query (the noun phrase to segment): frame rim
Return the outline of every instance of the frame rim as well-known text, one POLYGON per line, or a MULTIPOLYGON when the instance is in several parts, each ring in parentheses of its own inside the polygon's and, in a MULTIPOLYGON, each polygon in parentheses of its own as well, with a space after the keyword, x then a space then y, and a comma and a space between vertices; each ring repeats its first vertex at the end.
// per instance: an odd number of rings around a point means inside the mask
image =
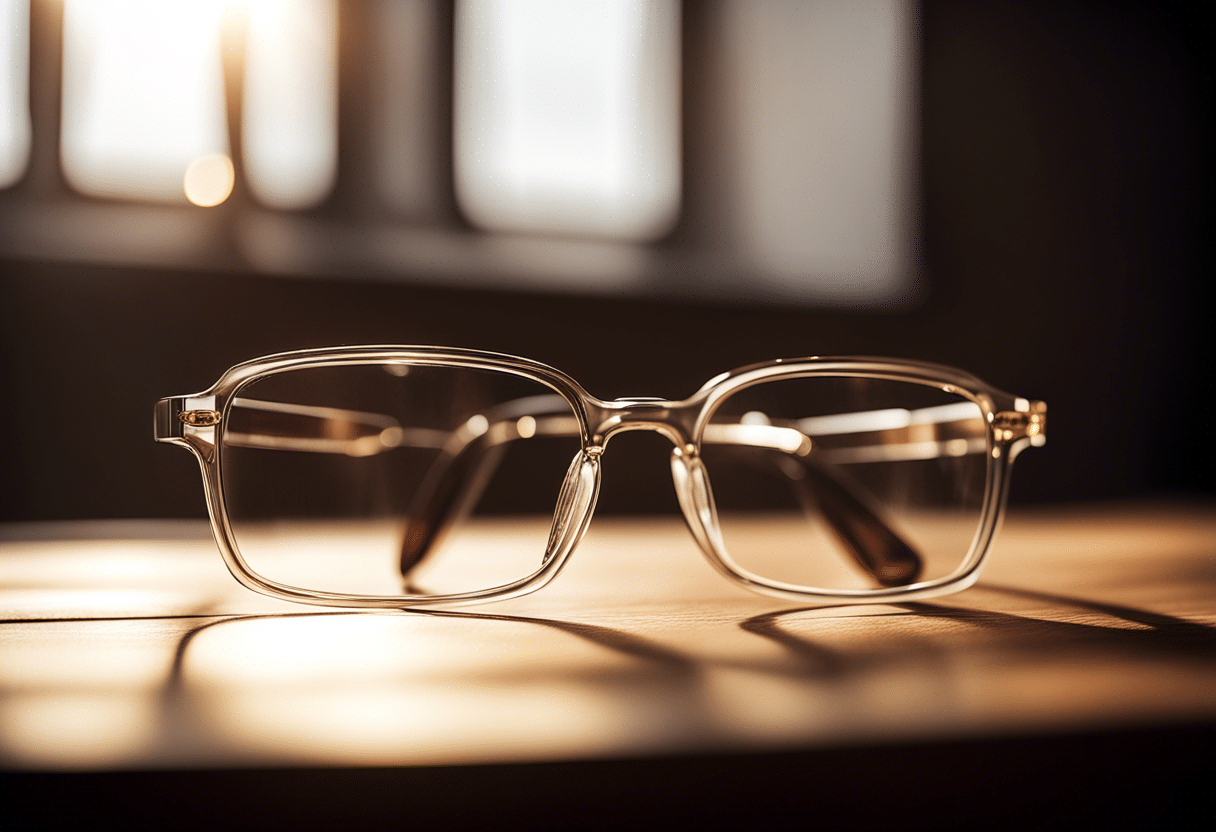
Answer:
MULTIPOLYGON (((976 581, 989 553, 1006 505, 1013 452, 998 442, 990 428, 985 433, 985 488, 976 530, 968 550, 957 568, 943 577, 904 586, 869 589, 839 589, 805 588, 782 581, 766 579, 735 563, 721 537, 721 524, 716 530, 705 527, 693 532, 707 558, 720 573, 755 592, 776 597, 831 603, 881 602, 886 599, 912 600, 933 597, 965 589, 976 581)), ((986 425, 991 425, 1001 402, 1007 400, 1011 406, 1016 399, 969 373, 949 366, 920 361, 866 356, 824 357, 815 356, 802 359, 780 359, 748 365, 714 378, 699 391, 706 397, 695 426, 694 441, 699 453, 703 432, 720 405, 741 390, 764 383, 797 378, 855 377, 888 380, 938 388, 963 397, 976 404, 986 425)))
POLYGON ((598 461, 593 468, 592 500, 587 510, 579 517, 573 540, 554 553, 536 572, 508 584, 462 593, 432 596, 391 595, 379 596, 324 592, 276 582, 261 575, 244 560, 232 528, 223 491, 222 432, 230 410, 241 389, 258 380, 282 373, 311 368, 407 361, 417 366, 448 366, 504 372, 535 381, 552 389, 570 404, 580 428, 580 456, 585 456, 589 435, 586 404, 592 399, 572 378, 551 367, 526 358, 477 350, 435 347, 372 346, 321 348, 273 354, 234 365, 202 396, 214 396, 221 419, 215 438, 215 452, 209 461, 200 456, 208 508, 215 536, 230 572, 245 587, 278 599, 314 605, 372 609, 398 609, 439 605, 461 605, 503 600, 539 590, 560 572, 590 523, 599 486, 598 461))
MULTIPOLYGON (((307 604, 353 608, 405 609, 438 605, 452 606, 503 600, 536 591, 556 577, 587 530, 594 511, 600 484, 599 458, 604 446, 592 447, 592 439, 604 425, 591 423, 627 405, 653 401, 608 402, 592 396, 572 377, 546 364, 519 356, 476 349, 411 345, 361 345, 313 348, 269 354, 231 366, 207 391, 178 399, 210 399, 221 416, 220 426, 201 426, 188 430, 189 436, 166 434, 157 437, 187 446, 199 460, 213 532, 229 571, 245 587, 274 598, 307 604), (249 567, 237 547, 223 494, 221 440, 223 427, 238 391, 258 379, 297 369, 399 361, 425 366, 457 366, 509 373, 543 384, 558 393, 573 409, 579 428, 580 447, 565 481, 578 484, 582 507, 572 531, 563 536, 560 548, 532 575, 499 587, 450 595, 428 596, 369 596, 308 590, 268 580, 249 567)), ((919 599, 961 590, 975 582, 989 554, 1006 505, 1012 461, 1031 441, 1023 437, 1002 438, 989 429, 986 433, 987 463, 980 521, 971 546, 960 567, 947 576, 902 587, 853 590, 825 590, 766 580, 735 565, 721 540, 721 527, 710 528, 693 507, 702 496, 692 492, 698 487, 712 486, 703 470, 692 478, 674 476, 684 520, 710 566, 734 583, 761 594, 811 603, 844 604, 919 599)), ((700 449, 705 427, 723 401, 749 386, 787 378, 849 376, 886 379, 939 387, 975 402, 990 427, 999 410, 1014 409, 1027 401, 1003 392, 964 370, 924 361, 866 356, 811 356, 750 364, 716 375, 684 401, 660 401, 668 415, 660 421, 670 427, 690 428, 687 446, 675 445, 672 466, 700 466, 700 449)), ((645 426, 657 430, 655 421, 645 426)))

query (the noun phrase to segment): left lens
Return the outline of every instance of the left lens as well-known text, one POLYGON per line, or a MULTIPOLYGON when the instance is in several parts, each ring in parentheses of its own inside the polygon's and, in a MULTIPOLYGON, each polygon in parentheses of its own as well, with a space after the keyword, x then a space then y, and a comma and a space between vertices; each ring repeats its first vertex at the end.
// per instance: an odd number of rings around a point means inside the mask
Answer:
POLYGON ((736 570, 757 580, 812 591, 853 591, 903 586, 947 579, 964 567, 982 522, 989 460, 988 430, 980 407, 962 394, 915 382, 873 378, 822 375, 766 381, 738 390, 719 404, 702 436, 701 453, 714 496, 725 549, 736 570))
POLYGON ((489 590, 534 576, 542 566, 558 496, 568 467, 582 445, 575 411, 556 391, 538 381, 506 372, 453 366, 430 366, 402 361, 299 368, 256 378, 239 389, 221 425, 219 460, 224 504, 236 547, 251 570, 270 581, 310 591, 367 596, 448 595, 489 590))

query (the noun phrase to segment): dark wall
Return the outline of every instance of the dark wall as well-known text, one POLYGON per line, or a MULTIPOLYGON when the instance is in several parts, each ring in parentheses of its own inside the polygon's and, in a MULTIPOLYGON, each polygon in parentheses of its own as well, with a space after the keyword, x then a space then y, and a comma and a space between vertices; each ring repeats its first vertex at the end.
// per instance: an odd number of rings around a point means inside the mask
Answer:
MULTIPOLYGON (((432 289, 372 280, 300 280, 229 273, 178 272, 0 259, 0 367, 6 428, 0 435, 0 520, 202 515, 203 503, 196 467, 186 453, 151 441, 151 407, 158 397, 204 389, 229 365, 266 352, 343 343, 434 343, 519 353, 559 366, 598 396, 684 396, 721 370, 759 359, 810 354, 887 354, 957 364, 1012 392, 1049 401, 1049 444, 1019 459, 1014 500, 1057 501, 1208 492, 1212 477, 1207 444, 1211 360, 1207 193, 1210 187, 1209 77, 1199 63, 1209 50, 1198 14, 1181 5, 927 3, 923 21, 923 274, 928 290, 918 307, 895 312, 739 306, 432 289)), ((674 510, 662 440, 632 433, 616 441, 605 463, 603 509, 674 510)))

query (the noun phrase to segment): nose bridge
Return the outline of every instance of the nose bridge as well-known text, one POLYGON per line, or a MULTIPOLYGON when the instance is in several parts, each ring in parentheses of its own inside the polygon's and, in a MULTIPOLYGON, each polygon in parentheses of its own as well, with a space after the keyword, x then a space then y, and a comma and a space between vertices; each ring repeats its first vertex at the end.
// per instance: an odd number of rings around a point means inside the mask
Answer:
POLYGON ((695 405, 655 398, 635 397, 618 399, 610 402, 598 402, 589 414, 591 431, 591 444, 602 448, 615 433, 635 430, 653 430, 667 437, 678 447, 691 446, 693 427, 696 417, 695 405))

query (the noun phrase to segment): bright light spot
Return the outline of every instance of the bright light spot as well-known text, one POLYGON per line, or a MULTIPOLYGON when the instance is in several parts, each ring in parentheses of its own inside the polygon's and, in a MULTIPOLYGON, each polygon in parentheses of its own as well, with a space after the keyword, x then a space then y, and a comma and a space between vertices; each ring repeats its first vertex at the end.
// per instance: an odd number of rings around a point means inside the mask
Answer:
POLYGON ((29 0, 0 0, 0 189, 15 184, 25 172, 28 161, 32 138, 29 104, 28 78, 29 50, 29 0))
POLYGON ((970 443, 967 439, 961 438, 955 438, 944 443, 945 450, 947 455, 956 457, 966 455, 970 448, 970 443))
POLYGON ((466 0, 457 4, 454 140, 457 196, 462 209, 472 222, 488 229, 646 239, 665 233, 675 219, 680 197, 680 10, 676 0, 527 0, 504 5, 490 0, 466 0))
POLYGON ((226 154, 207 154, 193 161, 186 170, 183 187, 187 199, 193 204, 205 207, 218 205, 225 201, 232 192, 235 180, 233 164, 226 154))
POLYGON ((409 374, 410 370, 410 366, 408 364, 397 362, 399 363, 391 363, 384 365, 385 371, 391 375, 398 377, 403 377, 409 374))
POLYGON ((325 615, 236 621, 210 628, 192 643, 184 661, 184 675, 200 692, 200 710, 210 718, 207 727, 217 743, 281 759, 363 765, 474 762, 502 759, 526 747, 529 754, 561 759, 589 747, 612 748, 633 710, 596 684, 554 676, 556 669, 576 662, 590 674, 612 674, 628 669, 630 658, 613 651, 588 648, 569 634, 532 625, 465 620, 386 615, 345 616, 325 615))
POLYGON ((744 425, 770 425, 771 422, 767 415, 759 411, 749 411, 740 418, 740 423, 744 425))
POLYGON ((314 206, 330 194, 337 170, 337 0, 258 0, 250 5, 244 85, 242 137, 243 165, 253 194, 264 204, 279 209, 299 209, 314 206))
POLYGON ((537 424, 535 419, 530 416, 526 415, 517 420, 516 428, 518 433, 521 438, 530 438, 535 435, 537 424))
POLYGON ((940 424, 982 419, 982 412, 976 403, 969 401, 948 404, 921 408, 910 412, 910 419, 909 424, 940 424))
POLYGON ((808 435, 827 435, 903 429, 910 426, 913 422, 911 412, 901 408, 886 409, 803 418, 798 423, 799 428, 808 435))
POLYGON ((209 154, 228 154, 228 146, 220 40, 220 6, 213 0, 65 0, 63 35, 62 163, 65 176, 74 188, 91 195, 184 203, 183 182, 192 163, 209 154))
POLYGON ((470 418, 465 425, 466 430, 474 437, 478 437, 486 433, 489 428, 489 423, 487 419, 484 415, 478 414, 470 418))
POLYGON ((0 706, 0 746, 6 757, 62 767, 113 764, 133 759, 153 743, 157 726, 156 700, 142 693, 136 694, 89 693, 39 694, 9 696, 0 706))
POLYGON ((730 377, 732 374, 728 371, 717 375, 705 382, 700 389, 701 391, 708 390, 730 377))

